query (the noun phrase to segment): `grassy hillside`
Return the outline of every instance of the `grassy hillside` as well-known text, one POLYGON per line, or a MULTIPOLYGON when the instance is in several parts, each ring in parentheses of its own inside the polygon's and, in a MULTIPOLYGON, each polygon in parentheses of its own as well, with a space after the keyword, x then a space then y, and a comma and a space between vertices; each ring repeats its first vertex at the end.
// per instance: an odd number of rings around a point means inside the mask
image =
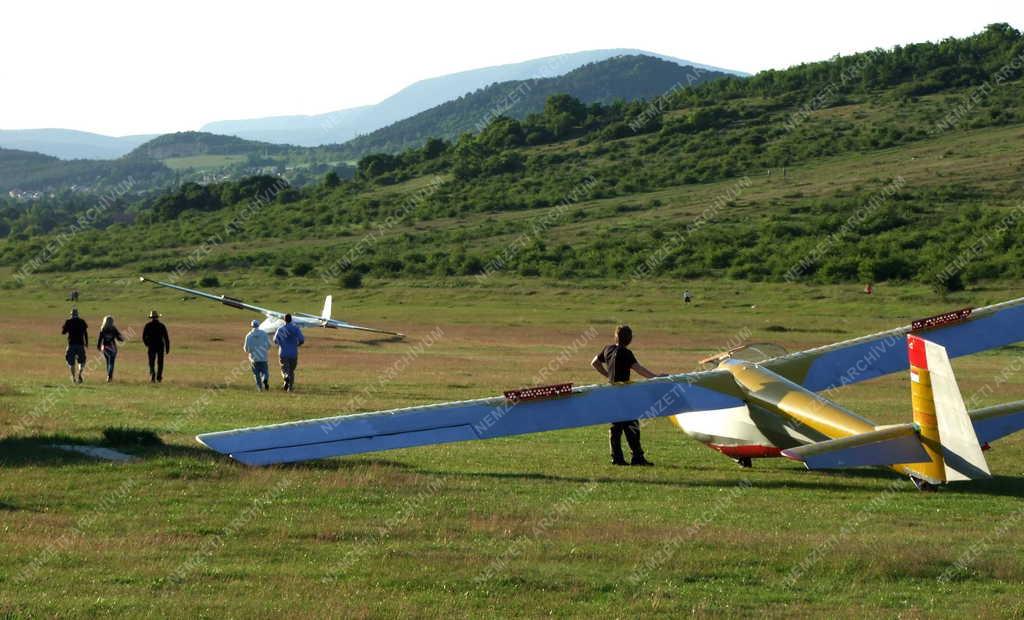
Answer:
POLYGON ((547 98, 556 94, 568 94, 587 104, 655 98, 672 89, 685 87, 724 77, 730 74, 687 66, 647 56, 627 55, 589 64, 557 77, 495 83, 345 143, 342 151, 355 159, 374 152, 396 152, 421 146, 430 138, 454 139, 464 132, 478 132, 496 117, 501 116, 523 119, 530 114, 543 112, 547 98))
MULTIPOLYGON (((672 92, 651 102, 588 106, 568 96, 549 97, 543 113, 522 120, 499 117, 477 136, 464 135, 454 144, 436 140, 397 155, 379 154, 362 159, 355 179, 259 197, 238 195, 238 203, 183 212, 162 220, 153 202, 142 205, 136 223, 111 234, 86 229, 56 249, 41 268, 61 270, 130 265, 145 271, 214 270, 235 267, 332 278, 350 271, 384 277, 473 274, 497 271, 565 278, 639 275, 821 281, 919 280, 952 291, 971 281, 1022 275, 1024 251, 1016 178, 1023 168, 1015 146, 1021 142, 1024 96, 1019 67, 1024 44, 1018 31, 996 25, 974 37, 852 56, 741 80, 727 78, 672 92), (970 63, 950 73, 942 68, 951 56, 970 63)), ((46 237, 6 242, 0 260, 15 267, 46 250, 46 237)))

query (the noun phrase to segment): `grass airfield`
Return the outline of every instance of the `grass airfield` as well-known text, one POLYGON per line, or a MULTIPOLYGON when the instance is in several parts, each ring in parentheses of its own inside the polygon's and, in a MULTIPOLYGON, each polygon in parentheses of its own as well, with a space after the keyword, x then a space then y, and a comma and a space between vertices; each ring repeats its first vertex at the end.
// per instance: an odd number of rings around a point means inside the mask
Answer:
MULTIPOLYGON (((1024 295, 1024 284, 1007 284, 960 293, 944 301, 919 285, 879 285, 870 297, 849 286, 793 286, 726 281, 565 282, 504 278, 385 282, 369 279, 362 290, 335 292, 335 317, 407 333, 404 340, 308 329, 295 394, 255 392, 240 344, 253 315, 139 283, 132 273, 98 272, 72 275, 42 274, 0 299, 0 486, 0 617, 113 616, 251 617, 502 616, 843 616, 1024 615, 1020 589, 1024 576, 1024 436, 1010 436, 986 453, 995 478, 922 495, 907 481, 885 471, 814 473, 784 459, 761 460, 745 471, 659 419, 644 425, 643 441, 655 468, 618 468, 608 465, 606 429, 595 427, 258 469, 241 466, 202 447, 192 438, 199 432, 490 395, 531 384, 543 367, 551 372, 546 382, 597 383, 589 362, 619 321, 633 325, 638 359, 657 373, 693 370, 698 359, 741 341, 778 343, 793 351, 887 329, 946 309, 992 303, 1024 295), (101 356, 90 348, 91 369, 82 387, 68 381, 59 329, 71 304, 61 300, 72 287, 82 291, 79 306, 94 339, 103 313, 137 335, 122 348, 114 385, 103 384, 101 356), (173 339, 163 385, 150 385, 139 334, 151 307, 162 312, 173 339), (103 444, 138 457, 118 465, 48 447, 53 443, 103 444), (161 445, 102 443, 109 427, 153 431, 161 445), (678 296, 685 286, 697 301, 685 307, 678 296)), ((954 360, 964 398, 982 394, 977 406, 1024 398, 1024 345, 954 360)), ((263 306, 316 313, 326 291, 317 278, 295 278, 276 288, 266 275, 220 274, 221 291, 263 306)), ((836 399, 882 424, 910 419, 908 378, 901 374, 842 389, 836 399)))

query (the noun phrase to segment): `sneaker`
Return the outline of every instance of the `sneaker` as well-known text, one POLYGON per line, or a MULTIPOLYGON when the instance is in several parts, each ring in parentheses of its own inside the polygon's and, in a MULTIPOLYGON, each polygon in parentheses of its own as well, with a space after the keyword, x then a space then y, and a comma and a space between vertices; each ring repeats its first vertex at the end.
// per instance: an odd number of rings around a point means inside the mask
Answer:
POLYGON ((636 466, 652 466, 655 464, 649 461, 642 457, 638 459, 634 458, 629 465, 636 466))

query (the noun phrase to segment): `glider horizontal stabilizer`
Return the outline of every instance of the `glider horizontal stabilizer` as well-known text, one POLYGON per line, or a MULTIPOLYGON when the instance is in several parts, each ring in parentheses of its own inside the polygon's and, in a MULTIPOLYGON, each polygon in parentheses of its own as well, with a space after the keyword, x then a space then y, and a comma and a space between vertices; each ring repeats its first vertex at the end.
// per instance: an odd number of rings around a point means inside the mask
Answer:
POLYGON ((497 397, 326 418, 198 435, 197 439, 210 448, 249 465, 261 465, 301 461, 369 452, 557 430, 619 421, 672 415, 690 411, 727 408, 742 405, 742 394, 729 373, 722 370, 678 375, 625 385, 599 385, 574 388, 566 395, 547 399, 518 401, 497 397))
POLYGON ((908 369, 906 335, 912 332, 923 336, 933 343, 943 346, 950 358, 962 356, 1015 343, 1024 340, 1024 297, 974 310, 967 309, 921 320, 899 328, 818 348, 779 357, 763 362, 763 366, 812 391, 820 391, 866 380, 908 369))
POLYGON ((902 463, 913 463, 928 460, 928 455, 923 448, 917 434, 918 427, 912 423, 883 427, 871 432, 810 444, 781 451, 784 456, 804 463, 808 469, 835 469, 866 466, 884 466, 902 463))

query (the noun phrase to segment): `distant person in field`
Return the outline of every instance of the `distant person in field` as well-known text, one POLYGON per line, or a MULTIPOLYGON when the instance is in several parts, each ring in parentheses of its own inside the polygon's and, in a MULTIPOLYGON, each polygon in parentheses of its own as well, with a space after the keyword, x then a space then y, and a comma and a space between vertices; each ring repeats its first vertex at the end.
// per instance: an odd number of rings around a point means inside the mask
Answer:
MULTIPOLYGON (((627 325, 619 325, 615 331, 615 343, 607 346, 594 357, 592 364, 595 370, 608 379, 610 383, 630 382, 631 369, 646 378, 660 377, 640 364, 634 354, 628 347, 632 340, 632 329, 627 325)), ((640 423, 636 419, 612 423, 609 431, 612 465, 626 465, 649 466, 654 464, 645 458, 640 439, 640 423), (620 439, 624 433, 631 452, 631 460, 628 464, 624 458, 620 439)))
POLYGON ((170 352, 170 344, 168 331, 165 325, 159 321, 159 314, 156 310, 152 310, 149 316, 150 320, 143 329, 142 339, 147 349, 150 377, 151 382, 162 382, 162 377, 164 365, 164 356, 170 352))
POLYGON ((271 345, 269 336, 259 328, 260 322, 252 319, 250 332, 245 337, 243 349, 248 355, 258 391, 269 390, 268 352, 271 345))
POLYGON ((78 308, 72 308, 69 319, 64 322, 61 333, 67 336, 68 341, 65 358, 70 372, 72 383, 83 383, 83 373, 86 361, 86 349, 88 345, 88 327, 85 321, 79 317, 78 308))
POLYGON ((279 348, 279 355, 282 377, 284 382, 283 389, 290 392, 294 389, 295 372, 298 359, 298 349, 304 342, 304 337, 299 327, 292 322, 292 317, 289 313, 284 316, 285 324, 276 331, 273 341, 279 348))
POLYGON ((114 324, 113 317, 107 314, 103 320, 97 342, 97 347, 102 353, 106 361, 107 383, 112 382, 113 378, 116 359, 118 351, 118 342, 124 342, 123 336, 114 324))

